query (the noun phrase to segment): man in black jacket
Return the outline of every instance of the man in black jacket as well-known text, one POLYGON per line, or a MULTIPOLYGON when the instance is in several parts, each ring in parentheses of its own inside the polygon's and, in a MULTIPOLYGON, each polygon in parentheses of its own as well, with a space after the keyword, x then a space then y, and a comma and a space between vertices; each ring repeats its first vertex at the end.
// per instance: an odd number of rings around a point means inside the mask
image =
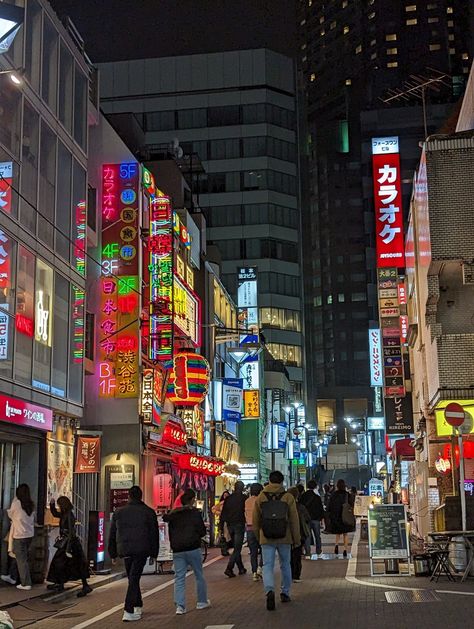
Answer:
MULTIPOLYGON (((300 501, 306 508, 310 515, 311 520, 310 524, 311 530, 314 536, 316 548, 316 554, 320 555, 322 551, 321 534, 321 522, 324 518, 324 510, 321 497, 316 492, 317 484, 315 480, 310 480, 307 485, 308 489, 301 496, 300 501)), ((306 556, 311 557, 311 531, 310 535, 306 538, 305 547, 306 556)))
POLYGON ((127 505, 117 510, 113 515, 110 533, 108 550, 114 564, 117 557, 123 558, 128 578, 128 585, 122 621, 136 621, 141 619, 143 604, 140 589, 140 579, 148 557, 157 558, 159 549, 159 531, 156 513, 142 501, 142 492, 139 486, 133 486, 129 491, 129 501, 127 505))
POLYGON ((191 566, 196 580, 197 594, 197 609, 204 609, 210 606, 210 602, 207 598, 207 586, 203 573, 201 546, 201 539, 207 532, 200 511, 194 507, 195 493, 192 489, 186 489, 181 497, 182 507, 178 508, 163 516, 163 520, 169 524, 169 534, 171 547, 173 551, 173 557, 175 573, 174 595, 176 607, 176 614, 181 615, 186 613, 185 600, 185 583, 187 567, 191 566))
POLYGON ((246 497, 243 493, 244 485, 242 481, 237 481, 234 488, 234 492, 226 498, 221 514, 220 519, 221 524, 226 523, 230 535, 234 545, 234 548, 224 574, 231 578, 236 576, 233 571, 234 564, 238 566, 239 575, 243 575, 247 572, 242 561, 241 552, 244 539, 245 527, 245 505, 246 497))

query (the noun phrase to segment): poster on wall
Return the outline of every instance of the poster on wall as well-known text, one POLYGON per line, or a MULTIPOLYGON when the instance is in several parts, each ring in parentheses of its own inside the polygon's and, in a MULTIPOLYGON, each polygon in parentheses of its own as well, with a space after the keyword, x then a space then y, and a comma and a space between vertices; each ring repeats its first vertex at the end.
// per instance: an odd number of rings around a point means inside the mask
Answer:
POLYGON ((101 458, 100 456, 101 442, 100 436, 92 437, 79 436, 77 442, 75 473, 100 473, 100 464, 101 458))
POLYGON ((224 378, 222 384, 222 419, 226 421, 232 420, 230 421, 240 422, 242 414, 243 388, 243 379, 224 378))
POLYGON ((72 500, 73 475, 74 463, 74 448, 72 443, 62 442, 48 438, 47 441, 47 504, 61 496, 65 496, 72 500))

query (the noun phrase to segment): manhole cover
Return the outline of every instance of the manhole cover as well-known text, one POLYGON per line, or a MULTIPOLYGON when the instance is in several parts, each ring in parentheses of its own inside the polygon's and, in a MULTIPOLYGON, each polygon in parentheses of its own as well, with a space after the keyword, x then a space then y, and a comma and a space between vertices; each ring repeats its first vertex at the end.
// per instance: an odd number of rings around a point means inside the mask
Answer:
POLYGON ((66 613, 68 614, 64 614, 56 615, 55 618, 66 619, 77 618, 82 616, 86 614, 84 613, 66 613))
POLYGON ((439 601, 441 600, 433 591, 427 590, 399 591, 389 591, 385 592, 385 596, 388 603, 397 603, 401 604, 414 603, 426 603, 439 601))

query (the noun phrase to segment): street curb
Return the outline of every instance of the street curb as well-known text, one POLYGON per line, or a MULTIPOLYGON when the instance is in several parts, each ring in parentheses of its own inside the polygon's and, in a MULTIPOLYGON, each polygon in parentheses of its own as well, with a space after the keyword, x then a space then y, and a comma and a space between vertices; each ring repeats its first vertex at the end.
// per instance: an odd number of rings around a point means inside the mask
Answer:
MULTIPOLYGON (((82 589, 82 584, 77 586, 69 589, 57 594, 50 595, 48 593, 39 597, 46 602, 54 602, 52 603, 60 602, 76 596, 78 592, 82 589)), ((97 589, 116 581, 120 580, 126 576, 126 571, 114 573, 109 576, 110 577, 105 578, 99 582, 91 585, 93 591, 91 594, 97 589)))

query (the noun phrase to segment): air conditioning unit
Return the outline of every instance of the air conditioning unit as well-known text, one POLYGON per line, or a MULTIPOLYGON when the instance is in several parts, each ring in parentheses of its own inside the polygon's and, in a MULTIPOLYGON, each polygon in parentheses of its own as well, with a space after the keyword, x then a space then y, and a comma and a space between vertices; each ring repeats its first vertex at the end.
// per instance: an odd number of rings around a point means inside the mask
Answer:
POLYGON ((463 280, 463 284, 468 285, 473 285, 474 283, 474 265, 473 263, 469 263, 463 262, 462 265, 463 280))

